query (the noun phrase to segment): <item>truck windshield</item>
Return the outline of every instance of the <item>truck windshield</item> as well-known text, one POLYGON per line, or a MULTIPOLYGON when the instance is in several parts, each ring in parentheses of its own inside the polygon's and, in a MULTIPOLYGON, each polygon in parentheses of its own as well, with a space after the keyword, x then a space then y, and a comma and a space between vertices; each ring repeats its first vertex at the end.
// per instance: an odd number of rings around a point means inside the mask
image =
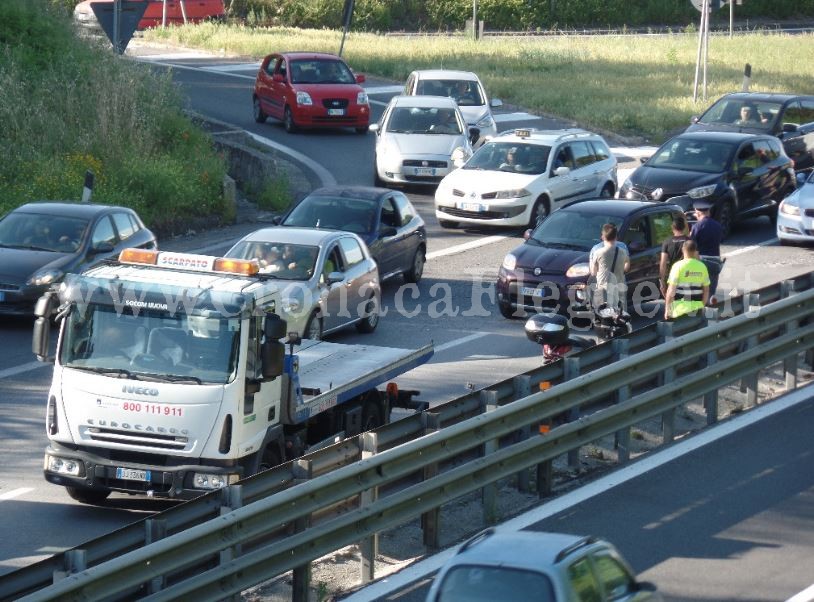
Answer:
POLYGON ((66 319, 59 353, 60 363, 65 367, 90 370, 119 378, 127 378, 196 383, 225 383, 234 379, 237 363, 240 321, 236 318, 212 317, 140 310, 137 314, 101 304, 89 304, 82 307, 75 306, 66 319))

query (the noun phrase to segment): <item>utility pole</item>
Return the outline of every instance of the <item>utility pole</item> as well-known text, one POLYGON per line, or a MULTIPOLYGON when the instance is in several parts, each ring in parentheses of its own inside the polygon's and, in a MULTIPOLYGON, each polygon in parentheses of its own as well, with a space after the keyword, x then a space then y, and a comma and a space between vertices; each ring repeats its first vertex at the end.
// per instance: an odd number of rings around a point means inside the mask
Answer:
POLYGON ((472 31, 473 39, 476 40, 478 39, 478 0, 473 0, 473 8, 472 25, 473 29, 472 31))

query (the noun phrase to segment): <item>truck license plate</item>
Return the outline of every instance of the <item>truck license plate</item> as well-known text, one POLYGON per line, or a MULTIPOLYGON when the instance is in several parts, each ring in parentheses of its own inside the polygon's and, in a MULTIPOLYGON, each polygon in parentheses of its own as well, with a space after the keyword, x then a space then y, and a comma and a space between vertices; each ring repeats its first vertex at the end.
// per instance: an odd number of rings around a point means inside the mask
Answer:
POLYGON ((151 480, 151 471, 147 470, 140 470, 117 467, 116 470, 116 479, 129 480, 148 482, 151 480))
POLYGON ((328 114, 332 116, 343 116, 344 114, 344 109, 328 109, 328 114))

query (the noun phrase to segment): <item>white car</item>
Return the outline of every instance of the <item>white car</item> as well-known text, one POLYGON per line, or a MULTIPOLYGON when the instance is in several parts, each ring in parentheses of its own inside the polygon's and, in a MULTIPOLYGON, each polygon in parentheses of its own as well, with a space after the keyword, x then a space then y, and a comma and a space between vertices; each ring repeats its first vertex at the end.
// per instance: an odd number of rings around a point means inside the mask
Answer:
POLYGON ((480 132, 480 138, 479 143, 497 135, 497 127, 491 109, 503 106, 502 100, 496 98, 488 99, 483 85, 475 73, 464 71, 435 69, 414 71, 409 75, 404 88, 403 95, 424 95, 447 96, 456 100, 467 123, 470 128, 477 128, 480 132))
POLYGON ((397 183, 436 184, 446 175, 469 159, 473 153, 471 140, 477 133, 469 131, 457 103, 450 98, 427 96, 395 96, 387 105, 378 123, 371 124, 370 128, 376 135, 374 173, 375 185, 380 186, 386 183, 397 183))
POLYGON ((463 224, 489 226, 533 227, 553 211, 571 201, 589 198, 613 198, 617 187, 617 161, 601 136, 579 129, 546 131, 530 129, 505 132, 482 146, 462 168, 454 171, 442 180, 435 193, 436 217, 443 228, 453 228, 463 224))
POLYGON ((778 209, 776 230, 777 236, 781 244, 814 242, 814 172, 811 172, 806 179, 803 174, 797 174, 799 187, 781 202, 778 209))

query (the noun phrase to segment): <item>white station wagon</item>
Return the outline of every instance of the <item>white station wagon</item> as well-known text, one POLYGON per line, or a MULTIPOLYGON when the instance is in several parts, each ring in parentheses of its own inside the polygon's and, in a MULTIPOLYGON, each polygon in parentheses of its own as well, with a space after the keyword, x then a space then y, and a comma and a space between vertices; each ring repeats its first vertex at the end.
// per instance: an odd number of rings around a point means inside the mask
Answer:
POLYGON ((468 162, 441 180, 435 194, 436 215, 442 228, 452 228, 463 224, 489 226, 533 227, 553 211, 570 201, 589 198, 613 198, 617 188, 617 162, 602 136, 579 129, 545 131, 530 129, 518 130, 501 134, 478 149, 468 162))

